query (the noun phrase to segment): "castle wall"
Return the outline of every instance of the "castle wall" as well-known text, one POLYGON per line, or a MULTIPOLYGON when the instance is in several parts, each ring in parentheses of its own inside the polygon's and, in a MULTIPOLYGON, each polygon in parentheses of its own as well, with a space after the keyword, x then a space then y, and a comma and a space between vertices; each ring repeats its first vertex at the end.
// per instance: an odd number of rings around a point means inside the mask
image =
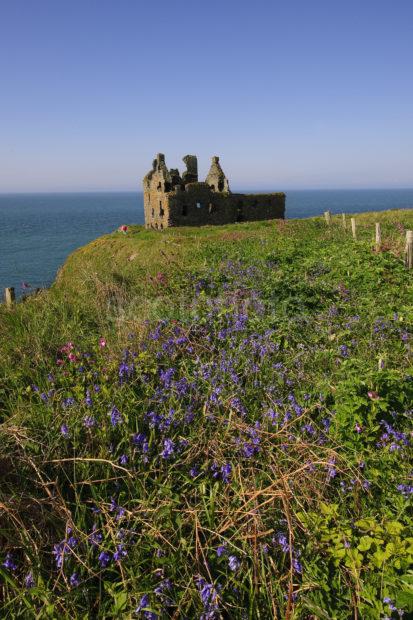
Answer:
POLYGON ((206 183, 188 184, 185 189, 169 194, 169 225, 177 226, 221 225, 241 221, 251 221, 280 218, 284 218, 285 212, 285 194, 281 193, 252 195, 213 192, 206 183))
POLYGON ((235 194, 230 192, 228 182, 219 163, 219 157, 212 157, 212 165, 207 177, 207 182, 198 182, 197 157, 189 154, 183 158, 187 168, 181 178, 178 170, 167 170, 164 154, 158 154, 152 165, 152 170, 144 177, 144 207, 146 227, 161 230, 169 226, 185 226, 220 225, 237 222, 285 218, 285 193, 253 194, 235 194))

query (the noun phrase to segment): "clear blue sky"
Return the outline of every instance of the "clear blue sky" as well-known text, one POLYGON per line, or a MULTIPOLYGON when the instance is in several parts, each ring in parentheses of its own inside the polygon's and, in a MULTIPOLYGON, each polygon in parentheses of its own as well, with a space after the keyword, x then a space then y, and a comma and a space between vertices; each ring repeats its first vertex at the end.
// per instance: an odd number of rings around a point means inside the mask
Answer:
POLYGON ((168 165, 183 167, 179 159, 187 153, 198 154, 201 175, 206 173, 211 155, 218 154, 233 187, 264 189, 376 187, 413 187, 413 0, 295 0, 280 2, 276 0, 141 0, 0 0, 0 192, 15 191, 116 190, 138 188, 156 152, 165 152, 168 165))

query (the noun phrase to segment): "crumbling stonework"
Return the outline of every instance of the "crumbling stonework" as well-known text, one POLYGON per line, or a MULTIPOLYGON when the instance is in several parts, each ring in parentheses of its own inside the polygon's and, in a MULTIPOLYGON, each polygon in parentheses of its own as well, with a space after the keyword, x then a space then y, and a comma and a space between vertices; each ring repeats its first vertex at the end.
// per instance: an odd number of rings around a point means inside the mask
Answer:
POLYGON ((284 218, 285 210, 285 193, 253 194, 237 194, 230 192, 229 183, 219 163, 219 158, 214 156, 205 182, 198 182, 198 173, 197 156, 187 154, 183 159, 187 169, 181 176, 177 169, 167 170, 164 154, 158 154, 152 165, 152 169, 143 179, 145 223, 146 228, 163 229, 170 226, 195 226, 211 224, 225 224, 237 222, 284 218))

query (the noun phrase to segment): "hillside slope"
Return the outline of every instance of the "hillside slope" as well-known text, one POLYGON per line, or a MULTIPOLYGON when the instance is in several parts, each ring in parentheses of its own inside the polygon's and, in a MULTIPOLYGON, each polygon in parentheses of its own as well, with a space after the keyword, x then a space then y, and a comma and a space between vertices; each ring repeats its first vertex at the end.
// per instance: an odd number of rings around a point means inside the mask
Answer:
POLYGON ((101 238, 73 253, 60 271, 52 289, 0 313, 1 488, 0 492, 3 617, 189 618, 376 619, 413 611, 412 577, 411 450, 413 387, 413 274, 403 267, 404 229, 413 229, 413 211, 357 215, 357 242, 335 217, 329 229, 321 218, 151 232, 136 226, 101 238), (374 222, 381 221, 383 242, 380 252, 374 249, 374 222))

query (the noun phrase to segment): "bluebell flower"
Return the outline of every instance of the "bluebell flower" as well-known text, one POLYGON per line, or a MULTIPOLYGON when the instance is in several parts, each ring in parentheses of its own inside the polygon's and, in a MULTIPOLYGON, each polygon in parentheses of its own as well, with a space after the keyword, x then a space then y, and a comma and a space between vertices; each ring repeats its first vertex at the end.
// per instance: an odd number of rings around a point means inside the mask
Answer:
POLYGON ((87 390, 86 393, 85 402, 87 406, 91 407, 93 405, 93 401, 90 394, 90 390, 87 390))
POLYGON ((116 407, 117 406, 113 406, 110 412, 110 417, 112 426, 116 427, 115 426, 122 423, 122 416, 120 412, 116 407))
POLYGON ((143 610, 144 608, 149 607, 150 603, 149 596, 146 594, 144 594, 141 598, 137 608, 135 609, 135 613, 137 614, 143 610))
POLYGON ((347 345, 344 344, 340 346, 340 352, 341 356, 345 358, 349 357, 349 350, 347 345))
POLYGON ((103 539, 103 535, 98 531, 97 530, 97 526, 95 523, 92 528, 92 530, 88 537, 88 540, 91 545, 95 546, 99 546, 103 539))
POLYGON ((229 463, 225 463, 221 468, 221 475, 223 482, 227 484, 229 483, 232 470, 231 464, 229 463))
POLYGON ((199 467, 197 464, 190 468, 189 473, 192 478, 196 478, 200 473, 199 467))
POLYGON ((66 552, 66 545, 65 541, 61 541, 63 542, 58 543, 53 546, 53 550, 52 552, 55 557, 56 566, 59 570, 63 565, 64 556, 66 552))
POLYGON ((197 578, 197 585, 203 607, 205 613, 200 617, 204 620, 213 620, 216 618, 219 611, 219 607, 218 603, 219 601, 217 592, 213 585, 207 582, 202 578, 197 578))
POLYGON ((282 550, 284 553, 288 553, 290 549, 290 548, 286 535, 282 532, 278 532, 276 536, 276 542, 280 545, 282 550))
POLYGON ((60 428, 60 431, 62 435, 66 438, 68 438, 70 435, 68 427, 65 423, 63 423, 60 428))
POLYGON ((80 582, 79 576, 78 573, 74 572, 70 577, 70 584, 72 587, 76 587, 79 586, 80 582))
POLYGON ((226 544, 225 544, 218 546, 216 552, 218 557, 220 557, 225 554, 226 554, 227 550, 226 548, 226 544))
POLYGON ((96 424, 96 419, 93 417, 95 416, 85 416, 83 420, 83 425, 87 428, 93 428, 96 424))
POLYGON ((15 562, 11 553, 7 553, 4 561, 2 565, 7 569, 11 571, 15 571, 17 569, 17 565, 15 562))
POLYGON ((35 582, 34 580, 32 571, 31 571, 25 576, 24 581, 26 589, 30 589, 34 587, 35 586, 35 582))
POLYGON ((120 562, 122 559, 128 555, 127 552, 122 544, 118 544, 115 552, 113 555, 113 559, 120 562))
POLYGON ((161 453, 161 457, 165 459, 168 459, 173 455, 175 447, 175 443, 169 438, 165 438, 163 445, 163 449, 161 453))
POLYGON ((100 565, 104 568, 108 566, 108 565, 111 561, 111 555, 110 553, 106 551, 102 551, 99 555, 98 558, 100 565))
POLYGON ((234 572, 238 570, 241 564, 239 559, 234 555, 230 555, 228 558, 228 563, 230 570, 234 571, 234 572))
POLYGON ((164 579, 155 587, 154 591, 155 595, 161 598, 164 598, 165 592, 170 591, 172 588, 172 583, 170 579, 166 578, 167 579, 164 579))
POLYGON ((127 464, 129 459, 127 455, 125 454, 124 454, 119 457, 119 462, 121 465, 125 465, 127 464))

